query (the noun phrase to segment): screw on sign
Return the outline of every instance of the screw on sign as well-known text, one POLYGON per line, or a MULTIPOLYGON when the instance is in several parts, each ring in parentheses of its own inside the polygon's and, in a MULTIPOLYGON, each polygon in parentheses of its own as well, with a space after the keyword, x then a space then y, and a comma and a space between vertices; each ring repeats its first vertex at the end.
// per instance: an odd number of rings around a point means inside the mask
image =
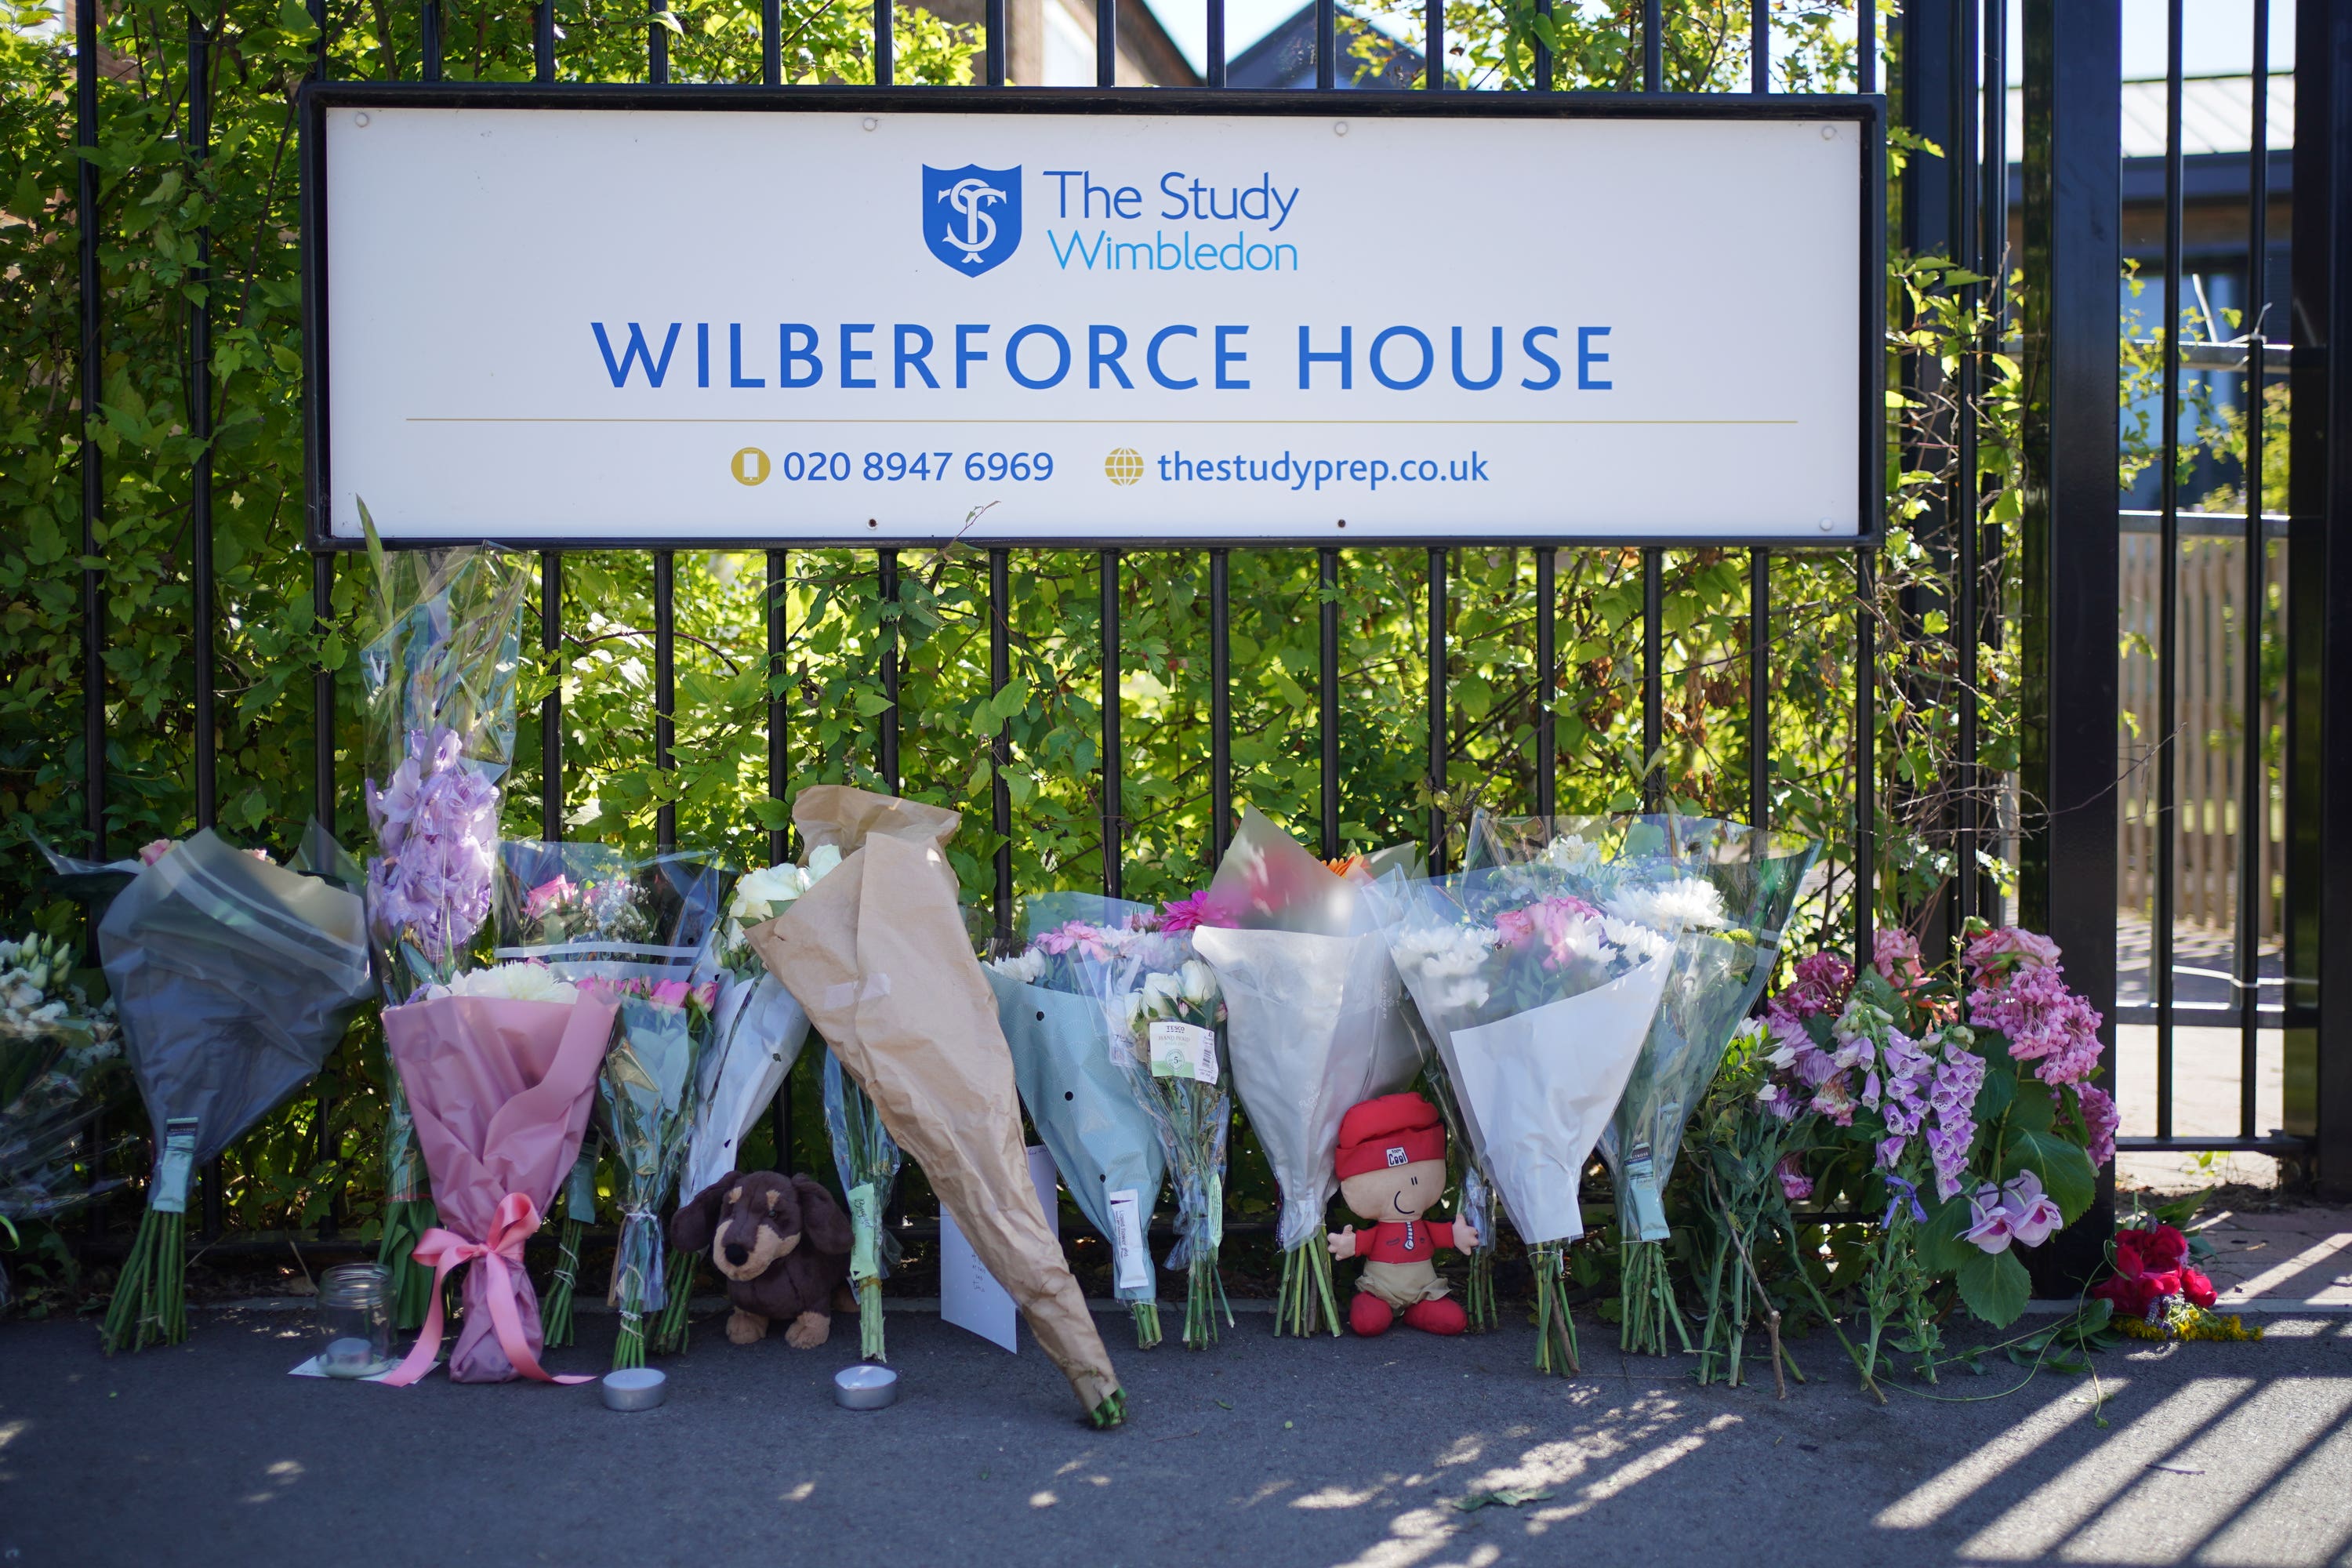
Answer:
POLYGON ((1112 450, 1105 460, 1105 473, 1111 482, 1123 487, 1134 485, 1139 481, 1145 472, 1143 460, 1137 449, 1122 447, 1112 450))

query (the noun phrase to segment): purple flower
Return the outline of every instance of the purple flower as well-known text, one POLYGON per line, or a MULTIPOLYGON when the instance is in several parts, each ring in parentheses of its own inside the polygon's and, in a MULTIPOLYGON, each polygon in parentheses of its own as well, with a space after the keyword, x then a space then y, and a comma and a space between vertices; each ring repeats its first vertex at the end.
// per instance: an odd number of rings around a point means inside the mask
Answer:
POLYGON ((2028 1247, 2039 1246, 2063 1224, 2061 1211, 2044 1191, 2037 1174, 2027 1170, 2002 1185, 1983 1184, 1969 1199, 1973 1222, 1961 1235, 1988 1254, 2006 1251, 2012 1241, 2028 1247))
POLYGON ((2007 1038, 2012 1059, 2038 1061, 2037 1077, 2053 1086, 2078 1083, 2097 1068, 2102 1047, 2097 1035, 2102 1016, 2063 983, 2063 972, 2053 965, 2039 965, 2016 972, 2002 984, 1973 991, 1969 1001, 1971 1024, 1998 1031, 2007 1038))
POLYGON ((2120 1123, 2119 1112, 2113 1099, 2101 1089, 2086 1082, 2075 1085, 2086 1132, 2086 1152, 2095 1170, 2113 1159, 2116 1150, 2115 1138, 2120 1123))
POLYGON ((1801 1202, 1811 1198, 1815 1184, 1803 1173, 1796 1155, 1787 1155, 1780 1160, 1775 1170, 1785 1198, 1790 1202, 1801 1202))
POLYGON ((463 764, 461 738, 446 726, 409 731, 407 751, 387 788, 379 791, 370 780, 365 798, 382 854, 369 864, 369 905, 374 928, 388 940, 413 943, 426 962, 437 967, 451 960, 488 916, 496 859, 498 787, 463 764))
POLYGON ((1876 1146, 1876 1169, 1892 1171, 1898 1164, 1906 1145, 1907 1138, 1901 1136, 1893 1136, 1880 1142, 1876 1146))
POLYGON ((1977 1131, 1972 1121, 1940 1121, 1938 1125, 1927 1129, 1924 1135, 1935 1172, 1939 1198, 1948 1201, 1963 1187, 1969 1152, 1977 1131))

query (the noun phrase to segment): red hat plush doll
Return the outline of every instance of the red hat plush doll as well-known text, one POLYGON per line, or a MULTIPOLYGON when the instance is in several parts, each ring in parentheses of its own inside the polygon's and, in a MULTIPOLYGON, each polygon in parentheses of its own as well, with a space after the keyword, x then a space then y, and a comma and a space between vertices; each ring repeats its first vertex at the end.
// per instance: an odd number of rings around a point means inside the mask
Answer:
POLYGON ((1360 1336, 1382 1334, 1399 1315, 1410 1326, 1440 1334, 1459 1334, 1467 1326, 1465 1314, 1434 1268, 1433 1257, 1439 1247, 1468 1251, 1480 1244, 1468 1221, 1430 1224, 1423 1216, 1446 1188, 1445 1134, 1435 1108, 1417 1093, 1402 1092, 1359 1103, 1341 1119, 1335 1168, 1343 1199, 1356 1216, 1374 1223, 1369 1230, 1352 1228, 1330 1233, 1328 1243, 1334 1258, 1366 1258, 1349 1313, 1350 1325, 1360 1336))

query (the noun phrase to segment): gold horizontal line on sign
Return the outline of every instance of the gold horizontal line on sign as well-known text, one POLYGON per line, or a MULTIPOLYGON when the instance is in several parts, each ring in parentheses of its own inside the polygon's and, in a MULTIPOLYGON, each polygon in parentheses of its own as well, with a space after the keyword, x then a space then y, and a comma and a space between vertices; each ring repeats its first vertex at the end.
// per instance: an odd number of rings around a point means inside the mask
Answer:
POLYGON ((601 424, 725 426, 914 426, 941 427, 970 426, 1108 426, 1135 428, 1167 426, 1797 426, 1797 419, 1362 419, 971 418, 829 418, 562 416, 406 416, 409 423, 530 424, 601 424))

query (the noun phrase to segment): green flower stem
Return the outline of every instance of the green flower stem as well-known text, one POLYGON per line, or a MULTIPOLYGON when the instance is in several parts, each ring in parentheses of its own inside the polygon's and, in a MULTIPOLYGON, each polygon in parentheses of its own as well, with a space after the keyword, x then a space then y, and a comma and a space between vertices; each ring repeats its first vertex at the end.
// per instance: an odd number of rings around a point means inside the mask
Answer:
POLYGON ((646 1360, 646 1336, 640 1282, 632 1276, 624 1281, 619 1305, 620 1329, 614 1350, 613 1368, 617 1370, 643 1367, 646 1360))
POLYGON ((1326 1240, 1319 1231, 1305 1241, 1283 1253, 1283 1272, 1276 1318, 1276 1333, 1306 1337, 1326 1331, 1338 1337, 1341 1321, 1334 1296, 1331 1262, 1326 1240))
POLYGON ((865 1360, 878 1363, 886 1363, 883 1310, 879 1277, 868 1277, 856 1282, 859 1310, 861 1357, 865 1360))
POLYGON ((416 1262, 411 1254, 427 1231, 439 1226, 437 1207, 429 1196, 388 1201, 384 1211, 378 1260, 389 1275, 394 1328, 406 1332, 421 1329, 429 1309, 434 1270, 416 1262))
POLYGON ((1109 1428, 1123 1425, 1125 1418, 1125 1413, 1123 1390, 1115 1389, 1088 1415, 1089 1424, 1097 1428, 1109 1428))
POLYGON ((1553 1374, 1580 1373, 1574 1324, 1566 1301, 1565 1243, 1556 1241, 1538 1244, 1529 1249, 1536 1279, 1538 1341, 1535 1363, 1539 1372, 1553 1374))
POLYGON ((1139 1300, 1130 1303, 1138 1350, 1154 1349, 1160 1343, 1162 1336, 1156 1300, 1139 1300))
POLYGON ((1665 1356, 1668 1352, 1664 1329, 1670 1323, 1684 1352, 1694 1349, 1671 1280, 1668 1257, 1664 1243, 1627 1240, 1621 1246, 1621 1349, 1630 1352, 1665 1356))
POLYGON ((1492 1237, 1482 1237, 1481 1245, 1468 1254, 1465 1301, 1468 1332, 1482 1333, 1493 1331, 1497 1321, 1494 1284, 1494 1252, 1492 1237))
POLYGON ((689 1330, 688 1315, 692 1288, 695 1284, 702 1254, 670 1248, 665 1265, 667 1293, 665 1305, 657 1318, 651 1347, 656 1353, 667 1354, 682 1353, 688 1347, 689 1330))
POLYGON ((584 1237, 585 1222, 579 1217, 567 1217, 560 1229, 558 1257, 542 1312, 543 1342, 550 1348, 566 1347, 574 1342, 574 1300, 581 1247, 584 1237))
POLYGON ((137 1352, 151 1343, 173 1344, 186 1341, 184 1283, 184 1214, 151 1209, 145 1210, 102 1326, 101 1346, 108 1355, 126 1348, 137 1352))

